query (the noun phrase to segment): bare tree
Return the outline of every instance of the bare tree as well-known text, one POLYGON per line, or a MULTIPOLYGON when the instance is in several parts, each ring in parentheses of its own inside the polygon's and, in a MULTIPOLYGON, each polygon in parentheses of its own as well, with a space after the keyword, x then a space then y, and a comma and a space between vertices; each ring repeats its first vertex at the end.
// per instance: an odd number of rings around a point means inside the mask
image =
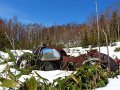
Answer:
POLYGON ((96 14, 97 24, 98 36, 98 41, 99 53, 99 65, 101 61, 100 50, 100 31, 99 27, 98 14, 98 6, 97 1, 95 1, 96 7, 96 14))

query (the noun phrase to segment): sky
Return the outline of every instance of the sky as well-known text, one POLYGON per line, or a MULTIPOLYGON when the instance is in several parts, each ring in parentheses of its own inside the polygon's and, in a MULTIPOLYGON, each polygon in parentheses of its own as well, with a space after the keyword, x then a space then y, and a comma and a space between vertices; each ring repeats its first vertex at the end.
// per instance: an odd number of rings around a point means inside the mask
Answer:
MULTIPOLYGON (((13 18, 13 16, 16 16, 20 22, 25 23, 42 23, 44 25, 51 25, 58 24, 60 25, 70 23, 85 23, 90 15, 96 12, 95 5, 95 0, 0 0, 0 18, 2 18, 6 19, 13 18)), ((98 11, 100 12, 105 11, 108 7, 113 5, 116 2, 120 1, 120 0, 98 0, 98 11)))

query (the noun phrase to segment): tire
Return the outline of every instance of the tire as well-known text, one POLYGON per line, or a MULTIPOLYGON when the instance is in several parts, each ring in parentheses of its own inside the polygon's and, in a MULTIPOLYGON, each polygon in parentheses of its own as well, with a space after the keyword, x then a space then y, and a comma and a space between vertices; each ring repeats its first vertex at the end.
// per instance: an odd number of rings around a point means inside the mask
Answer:
POLYGON ((41 69, 45 71, 56 70, 60 70, 60 65, 59 61, 45 61, 47 62, 43 62, 43 69, 41 69))

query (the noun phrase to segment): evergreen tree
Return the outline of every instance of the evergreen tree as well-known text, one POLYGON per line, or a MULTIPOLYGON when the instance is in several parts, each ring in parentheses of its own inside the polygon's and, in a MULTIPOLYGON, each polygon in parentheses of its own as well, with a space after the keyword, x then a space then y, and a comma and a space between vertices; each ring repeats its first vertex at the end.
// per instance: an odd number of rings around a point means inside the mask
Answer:
POLYGON ((118 18, 117 13, 115 10, 112 15, 112 17, 110 27, 110 38, 111 42, 115 42, 116 41, 118 37, 117 38, 118 34, 117 29, 118 29, 117 22, 117 16, 118 18))
POLYGON ((86 30, 84 30, 82 41, 82 46, 83 48, 87 48, 89 44, 88 35, 86 30))
POLYGON ((97 40, 96 35, 94 31, 91 31, 89 37, 89 42, 91 46, 92 44, 92 48, 93 47, 97 46, 97 40))
POLYGON ((102 31, 103 29, 106 33, 107 31, 105 23, 105 19, 104 15, 101 15, 99 22, 100 20, 100 42, 101 46, 106 45, 106 42, 104 34, 102 31))
POLYGON ((92 48, 93 47, 97 46, 97 42, 98 44, 97 39, 98 41, 97 34, 97 28, 95 23, 96 22, 92 23, 92 27, 89 34, 89 42, 91 46, 92 44, 92 48))
POLYGON ((1 28, 0 31, 0 50, 5 51, 5 48, 11 48, 10 42, 9 41, 6 37, 4 32, 2 32, 1 28))
POLYGON ((1 18, 0 21, 0 50, 5 51, 5 48, 10 48, 11 46, 9 41, 6 36, 4 32, 5 31, 5 27, 4 22, 1 18))

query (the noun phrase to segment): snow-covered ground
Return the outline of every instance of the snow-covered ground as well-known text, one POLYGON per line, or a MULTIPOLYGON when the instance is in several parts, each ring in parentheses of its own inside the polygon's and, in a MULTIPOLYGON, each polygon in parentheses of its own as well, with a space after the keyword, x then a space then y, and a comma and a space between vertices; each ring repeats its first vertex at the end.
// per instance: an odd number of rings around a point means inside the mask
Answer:
MULTIPOLYGON (((43 77, 47 79, 51 82, 55 79, 59 77, 62 77, 70 75, 70 74, 74 72, 70 71, 65 71, 59 70, 56 70, 52 71, 36 71, 36 72, 42 76, 43 77)), ((98 90, 120 90, 120 76, 119 74, 118 78, 109 78, 109 82, 106 87, 95 89, 98 90)), ((67 53, 68 55, 77 56, 83 53, 86 53, 89 48, 76 47, 74 48, 64 49, 67 53)), ((116 46, 109 46, 109 55, 113 58, 115 59, 117 57, 119 60, 120 58, 120 52, 114 52, 114 51, 116 47, 120 47, 120 42, 116 42, 116 46)), ((23 54, 25 52, 30 52, 30 53, 33 51, 27 50, 17 50, 16 52, 13 50, 11 50, 14 54, 19 56, 23 54), (17 55, 16 53, 17 51, 17 55)), ((34 72, 33 70, 31 75, 23 75, 21 76, 19 80, 22 82, 24 82, 25 78, 30 78, 30 76, 33 75, 35 75, 35 71, 34 72)), ((1 51, 0 52, 0 57, 4 58, 8 58, 9 57, 8 54, 1 51)), ((104 47, 99 48, 101 49, 101 52, 107 54, 107 49, 108 48, 104 47)), ((0 72, 3 70, 6 65, 0 65, 0 72)), ((15 70, 13 69, 10 70, 13 72, 15 72, 15 70)), ((93 49, 98 49, 98 47, 97 47, 93 49)), ((0 59, 1 62, 3 60, 1 59, 0 59)), ((0 90, 2 90, 2 88, 0 88, 0 90)))
POLYGON ((120 76, 119 74, 118 78, 108 78, 109 82, 107 85, 107 86, 101 88, 95 89, 98 90, 120 90, 120 76))
MULTIPOLYGON (((88 48, 77 47, 73 48, 68 48, 70 49, 66 48, 64 50, 68 52, 68 54, 73 56, 77 56, 84 53, 87 53, 88 50, 91 50, 88 48)), ((109 50, 109 56, 113 58, 114 60, 117 56, 118 59, 120 59, 120 52, 114 52, 115 48, 120 47, 120 42, 116 42, 116 46, 108 46, 109 50)), ((105 46, 101 46, 103 47, 100 47, 100 51, 102 53, 107 54, 107 47, 105 46)), ((99 48, 97 47, 91 49, 96 49, 98 50, 99 48)))
POLYGON ((25 82, 25 78, 28 78, 33 75, 34 76, 38 76, 34 73, 36 72, 41 76, 45 78, 51 82, 53 82, 53 80, 59 78, 57 77, 62 77, 70 75, 70 74, 75 72, 71 71, 60 70, 46 71, 39 71, 35 70, 31 72, 33 73, 29 75, 31 76, 25 75, 23 75, 19 80, 23 82, 24 80, 25 82))

